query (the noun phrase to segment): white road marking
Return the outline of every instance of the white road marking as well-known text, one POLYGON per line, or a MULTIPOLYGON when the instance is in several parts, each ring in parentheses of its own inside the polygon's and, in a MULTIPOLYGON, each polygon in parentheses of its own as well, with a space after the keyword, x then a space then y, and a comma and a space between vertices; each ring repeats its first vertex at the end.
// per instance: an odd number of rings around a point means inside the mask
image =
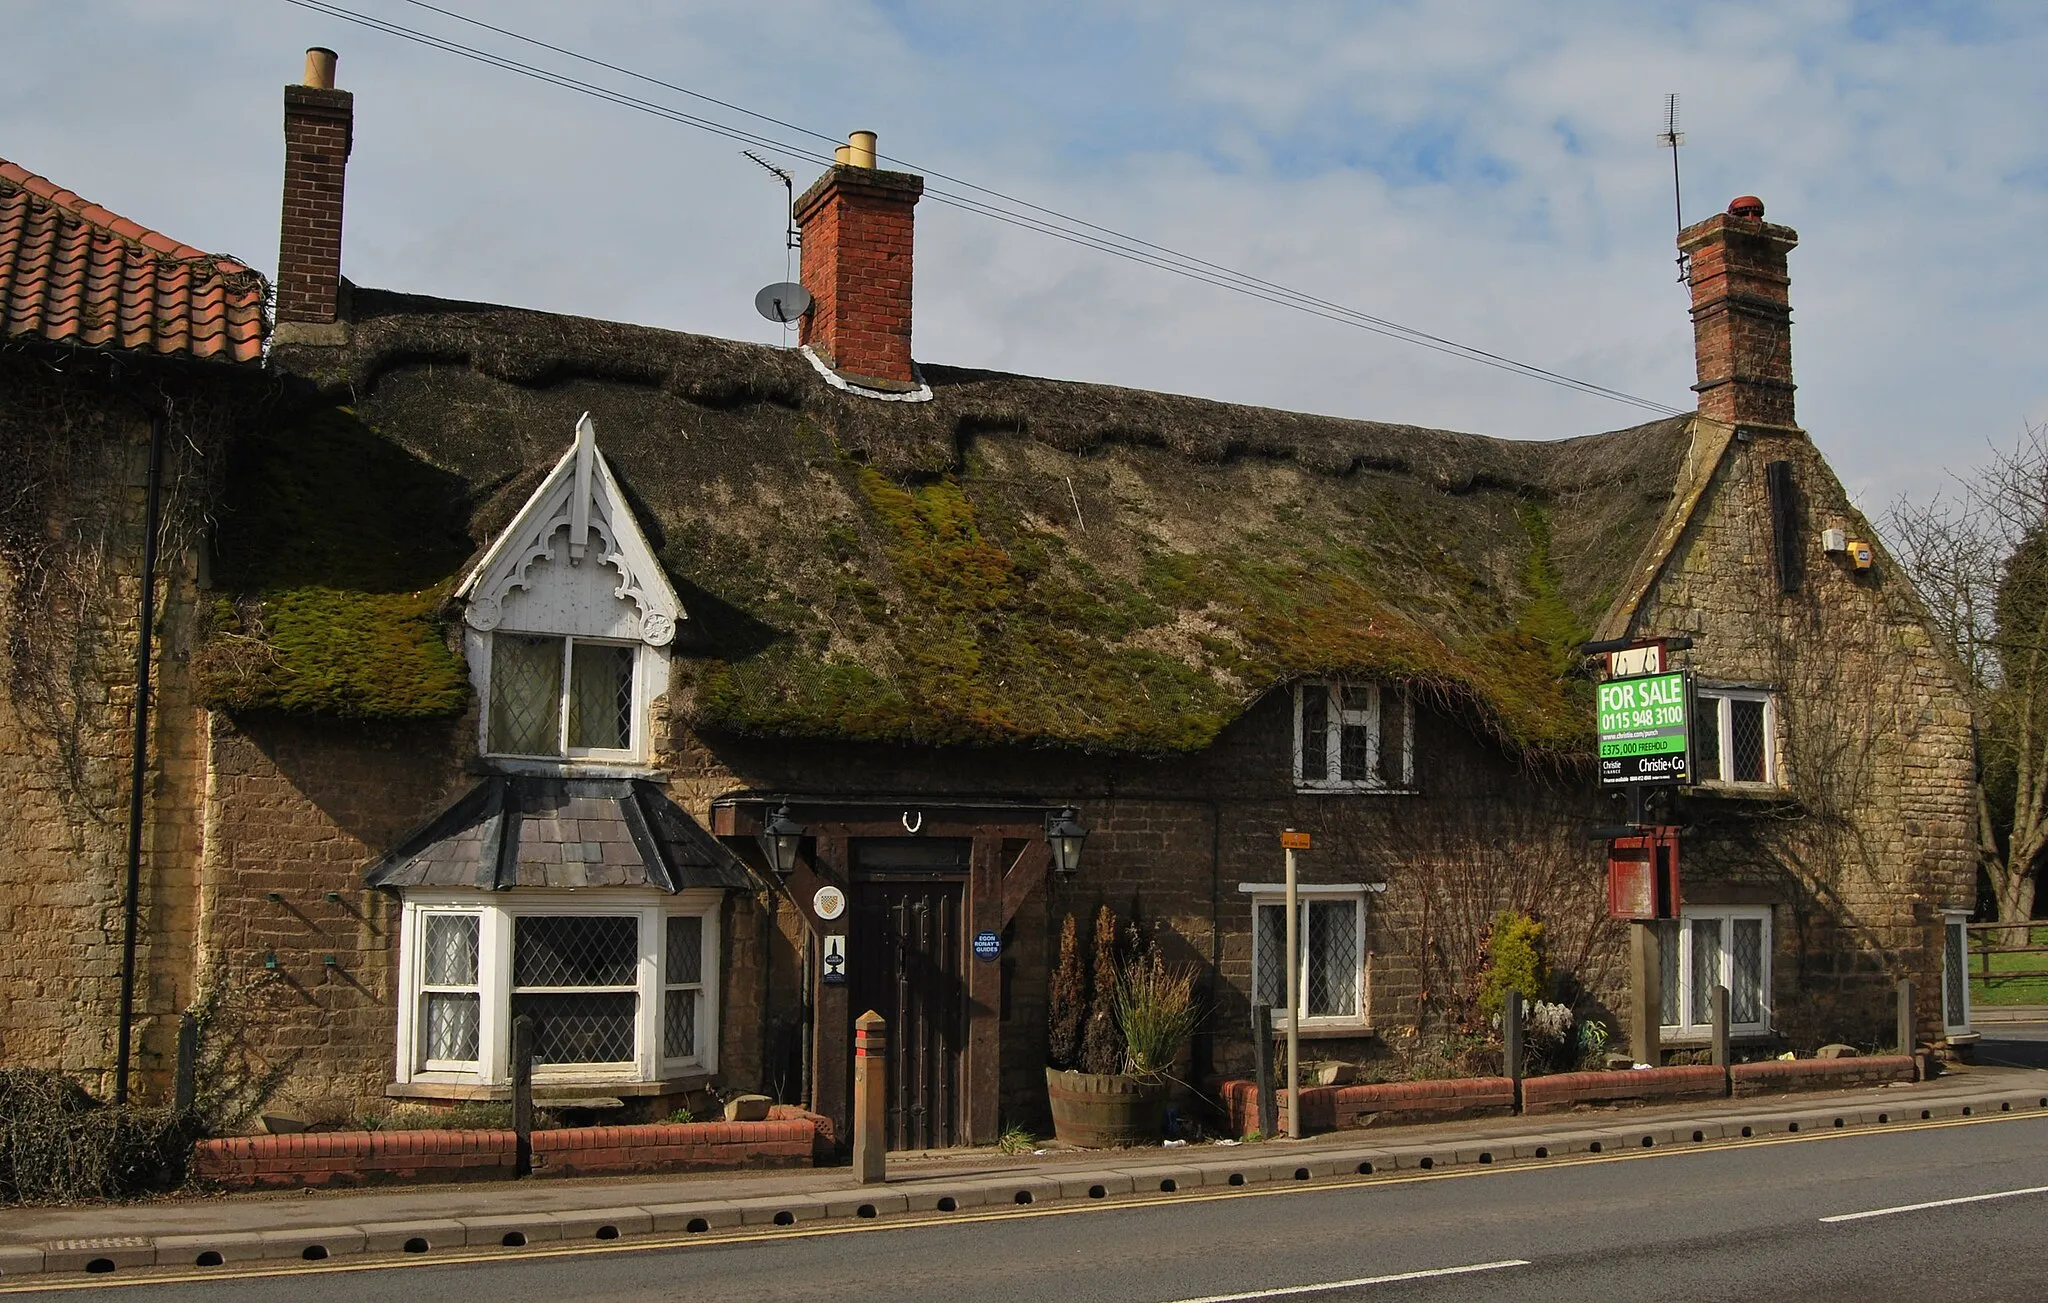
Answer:
POLYGON ((2048 1193, 2048 1185, 1939 1200, 1819 1218, 1822 1223, 1842 1223, 1897 1214, 2030 1195, 2048 1193))
POLYGON ((1292 1286, 1175 1300, 1169 1303, 1242 1303, 1249 1300, 1260 1300, 1319 1293, 1366 1286, 1463 1275, 1529 1265, 1529 1260, 1502 1260, 1486 1263, 1422 1270, 1306 1285, 1292 1286))

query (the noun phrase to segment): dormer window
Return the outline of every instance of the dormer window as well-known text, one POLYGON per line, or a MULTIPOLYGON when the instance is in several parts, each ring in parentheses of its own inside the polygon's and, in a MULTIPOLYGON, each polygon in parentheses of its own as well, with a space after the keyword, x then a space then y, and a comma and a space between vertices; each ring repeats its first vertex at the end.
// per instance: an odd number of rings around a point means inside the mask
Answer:
POLYGON ((1412 787, 1413 757, 1412 707, 1406 692, 1397 686, 1336 680, 1297 683, 1294 698, 1295 745, 1293 775, 1297 790, 1324 792, 1403 791, 1412 787))
POLYGON ((588 414, 578 424, 576 441, 457 591, 465 600, 466 650, 478 696, 485 702, 479 743, 484 754, 502 760, 564 767, 579 764, 639 764, 650 758, 648 717, 653 699, 666 688, 669 649, 681 607, 597 446, 588 414))
POLYGON ((488 753, 508 756, 630 758, 637 753, 636 649, 630 645, 571 637, 525 634, 500 630, 491 635, 488 753))

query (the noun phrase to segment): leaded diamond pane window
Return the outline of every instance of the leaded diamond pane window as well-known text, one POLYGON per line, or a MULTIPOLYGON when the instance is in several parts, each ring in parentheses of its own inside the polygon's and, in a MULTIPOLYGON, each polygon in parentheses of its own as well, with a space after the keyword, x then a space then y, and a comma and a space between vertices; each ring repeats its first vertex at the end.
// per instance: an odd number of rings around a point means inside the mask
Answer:
POLYGON ((490 750, 498 755, 557 756, 563 752, 559 736, 563 639, 499 633, 493 637, 491 661, 490 750))
POLYGON ((1661 1019, 1667 1032, 1682 1038, 1705 1038, 1712 1030, 1712 989, 1724 985, 1730 992, 1729 1024, 1732 1032, 1753 1036, 1769 1030, 1769 916, 1766 910, 1710 906, 1686 908, 1683 921, 1658 924, 1663 947, 1661 1019))
POLYGON ((1697 918, 1691 921, 1691 948, 1688 1002, 1689 1020, 1695 1024, 1712 1024, 1712 988, 1721 984, 1723 920, 1716 918, 1697 918))
POLYGON ((698 1056, 698 1031, 702 1002, 706 997, 703 987, 704 932, 709 920, 698 916, 673 916, 665 921, 664 997, 663 1014, 663 1055, 669 1059, 692 1059, 698 1056))
POLYGON ((1772 752, 1776 710, 1770 693, 1760 689, 1702 688, 1696 691, 1693 716, 1692 759, 1697 781, 1769 786, 1779 781, 1772 752))
POLYGON ((1358 1013, 1358 908, 1353 900, 1309 902, 1308 911, 1305 1014, 1310 1017, 1324 1016, 1353 1017, 1358 1013))
POLYGON ((1765 704, 1762 700, 1734 699, 1729 702, 1730 716, 1728 742, 1730 782, 1762 783, 1767 780, 1766 756, 1765 704))
POLYGON ((493 635, 490 672, 490 709, 487 748, 493 754, 540 757, 630 752, 634 749, 637 648, 628 645, 500 631, 493 635))
POLYGON ((1967 964, 1968 931, 1965 922, 1951 919, 1944 927, 1944 1021, 1947 1028, 1967 1027, 1970 1018, 1968 1005, 1967 964))
POLYGON ((572 648, 569 735, 569 747, 578 750, 625 750, 631 746, 633 711, 633 681, 634 651, 631 647, 579 642, 572 648))
POLYGON ((637 1016, 637 994, 630 992, 565 992, 539 993, 515 992, 511 1005, 514 1018, 525 1015, 535 1020, 534 1047, 536 1064, 589 1064, 627 1062, 634 1059, 637 1016))
POLYGON ((1255 907, 1255 966, 1254 1001, 1276 1009, 1285 1008, 1285 910, 1283 904, 1261 904, 1255 907))
POLYGON ((1682 971, 1681 962, 1682 935, 1678 922, 1671 920, 1655 923, 1659 937, 1660 989, 1660 1022, 1667 1027, 1679 1024, 1682 995, 1680 976, 1682 971))
POLYGON ((535 915, 515 920, 514 985, 519 988, 629 987, 635 984, 638 955, 638 919, 628 916, 535 915))
POLYGON ((1305 1023, 1362 1021, 1361 997, 1364 958, 1361 898, 1349 894, 1327 898, 1305 897, 1300 903, 1296 1000, 1288 1001, 1286 982, 1285 902, 1258 900, 1253 910, 1253 1000, 1274 1009, 1277 1022, 1283 1026, 1291 1004, 1300 1008, 1305 1023))
POLYGON ((418 932, 420 983, 419 1017, 422 1023, 420 1058, 428 1063, 473 1064, 479 1057, 481 1000, 478 988, 480 915, 472 913, 431 913, 421 916, 418 932))
POLYGON ((1763 977, 1763 920, 1755 918, 1736 918, 1731 920, 1733 936, 1730 958, 1731 1022, 1739 1024, 1759 1023, 1763 1020, 1764 1002, 1763 977))

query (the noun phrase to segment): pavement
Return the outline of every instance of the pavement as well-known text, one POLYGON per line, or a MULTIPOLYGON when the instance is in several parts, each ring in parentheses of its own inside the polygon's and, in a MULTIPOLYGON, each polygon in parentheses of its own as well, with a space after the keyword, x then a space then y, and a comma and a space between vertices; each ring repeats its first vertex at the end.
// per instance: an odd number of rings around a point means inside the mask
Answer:
MULTIPOLYGON (((959 1214, 967 1211, 1088 1204, 1188 1193, 1521 1164, 1566 1163, 1591 1155, 1690 1147, 1804 1133, 1895 1128, 1925 1121, 2048 1113, 2048 1069, 1979 1066, 1926 1082, 1857 1090, 1598 1110, 1328 1134, 1300 1141, 1006 1155, 987 1150, 892 1156, 886 1183, 863 1186, 848 1168, 388 1188, 364 1191, 168 1198, 148 1203, 0 1209, 0 1288, 22 1277, 200 1267, 228 1270, 263 1263, 583 1244, 674 1239, 959 1214)), ((2048 1049, 2048 1025, 2022 1030, 2022 1045, 2048 1049)), ((1987 1037, 1986 1049, 2012 1051, 1987 1037)))

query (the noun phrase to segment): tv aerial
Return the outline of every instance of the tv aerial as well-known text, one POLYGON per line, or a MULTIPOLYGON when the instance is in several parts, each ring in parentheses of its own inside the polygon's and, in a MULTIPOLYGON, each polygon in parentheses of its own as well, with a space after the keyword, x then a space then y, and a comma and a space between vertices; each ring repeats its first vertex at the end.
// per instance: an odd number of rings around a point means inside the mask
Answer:
MULTIPOLYGON (((1664 129, 1656 136, 1660 145, 1670 149, 1673 179, 1674 213, 1679 232, 1684 229, 1680 184, 1679 148, 1684 142, 1684 133, 1679 130, 1679 94, 1669 92, 1665 98, 1664 129)), ((1682 250, 1677 256, 1678 280, 1681 284, 1689 282, 1688 258, 1682 250)))
POLYGON ((812 296, 802 285, 791 282, 781 282, 766 286, 757 293, 755 300, 756 310, 766 319, 786 326, 797 323, 813 306, 812 296))

